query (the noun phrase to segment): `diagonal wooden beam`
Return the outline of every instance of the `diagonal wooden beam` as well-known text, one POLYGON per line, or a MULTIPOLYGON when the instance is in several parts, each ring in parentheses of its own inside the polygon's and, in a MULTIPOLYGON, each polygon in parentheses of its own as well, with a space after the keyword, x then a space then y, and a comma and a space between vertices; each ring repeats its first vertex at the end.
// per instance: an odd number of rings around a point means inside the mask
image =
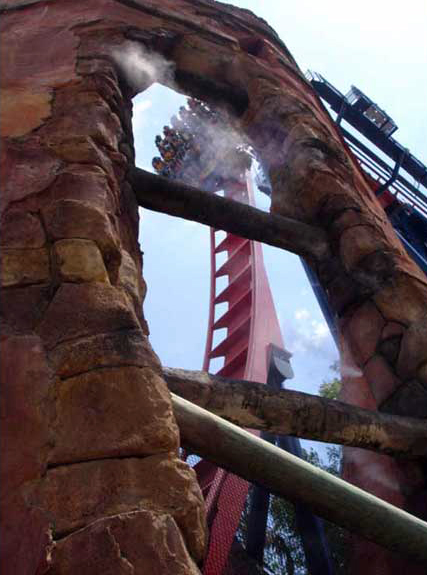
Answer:
POLYGON ((277 435, 292 435, 297 437, 367 449, 395 456, 400 456, 413 458, 427 456, 427 420, 391 415, 364 409, 344 403, 304 393, 288 390, 275 391, 267 388, 264 384, 226 378, 199 371, 163 368, 164 376, 171 391, 221 417, 242 427, 267 431, 277 435))
POLYGON ((172 393, 172 400, 174 411, 180 431, 182 445, 202 457, 254 483, 260 484, 272 492, 289 499, 301 501, 311 507, 313 512, 359 535, 391 550, 412 557, 425 565, 427 561, 427 523, 388 503, 284 451, 172 393))
POLYGON ((129 177, 139 205, 145 208, 205 224, 251 240, 262 242, 283 249, 290 251, 304 257, 313 258, 317 260, 325 258, 329 255, 329 246, 325 232, 320 228, 313 226, 285 217, 267 213, 255 208, 236 201, 203 191, 188 185, 153 174, 139 168, 135 168, 130 171, 129 177))

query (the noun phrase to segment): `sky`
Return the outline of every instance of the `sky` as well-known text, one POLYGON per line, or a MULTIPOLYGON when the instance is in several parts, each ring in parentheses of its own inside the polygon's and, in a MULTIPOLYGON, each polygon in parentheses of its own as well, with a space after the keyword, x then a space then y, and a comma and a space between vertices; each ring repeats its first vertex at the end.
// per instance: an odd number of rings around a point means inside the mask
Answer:
MULTIPOLYGON (((400 128, 393 136, 427 165, 427 35, 424 30, 427 19, 427 2, 423 0, 407 0, 404 4, 380 0, 361 0, 353 5, 336 0, 286 0, 282 2, 275 0, 236 0, 233 5, 251 10, 271 24, 292 53, 303 72, 309 69, 320 73, 342 93, 347 93, 353 83, 391 116, 400 128)), ((201 370, 206 335, 209 298, 209 230, 205 226, 141 209, 140 240, 144 254, 144 275, 149 288, 143 309, 151 330, 150 340, 163 365, 201 370)), ((295 378, 286 382, 286 387, 316 394, 323 380, 333 377, 330 366, 339 356, 302 268, 298 257, 275 248, 263 246, 265 262, 286 348, 293 354, 292 361, 295 378)), ((134 130, 137 166, 151 170, 151 158, 158 154, 154 144, 154 137, 185 102, 185 97, 156 84, 134 99, 134 130)), ((268 197, 257 194, 258 207, 268 210, 268 197)))

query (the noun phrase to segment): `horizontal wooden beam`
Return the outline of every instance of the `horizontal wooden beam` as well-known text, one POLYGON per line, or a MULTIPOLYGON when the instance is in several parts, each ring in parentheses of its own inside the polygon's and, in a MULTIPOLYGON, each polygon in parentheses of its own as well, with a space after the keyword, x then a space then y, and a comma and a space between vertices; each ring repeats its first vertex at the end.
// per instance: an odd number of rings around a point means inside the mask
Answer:
POLYGON ((231 199, 221 197, 213 193, 206 192, 180 182, 172 180, 136 168, 130 171, 130 180, 139 205, 145 208, 194 221, 249 239, 265 243, 294 253, 301 256, 319 260, 329 256, 329 246, 325 232, 320 228, 288 218, 268 213, 231 199))
POLYGON ((206 372, 164 368, 164 375, 171 391, 221 417, 242 427, 266 431, 279 435, 292 435, 297 437, 367 449, 395 456, 412 457, 425 457, 427 453, 427 420, 391 415, 364 409, 344 403, 304 393, 288 390, 275 391, 267 388, 264 384, 220 377, 206 372))
POLYGON ((273 493, 291 500, 298 500, 310 506, 313 512, 359 535, 391 550, 414 558, 423 564, 427 564, 427 523, 380 499, 302 460, 172 393, 172 400, 174 411, 180 431, 182 445, 202 457, 240 476, 249 481, 263 486, 273 493))

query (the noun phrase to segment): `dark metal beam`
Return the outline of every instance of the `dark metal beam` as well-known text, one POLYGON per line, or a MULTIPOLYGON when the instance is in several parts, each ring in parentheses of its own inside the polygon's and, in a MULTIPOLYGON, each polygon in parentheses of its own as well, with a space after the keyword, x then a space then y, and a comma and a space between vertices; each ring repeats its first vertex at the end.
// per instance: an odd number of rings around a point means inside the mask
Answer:
MULTIPOLYGON (((374 124, 366 117, 351 106, 346 106, 342 114, 342 119, 344 119, 372 142, 381 150, 396 162, 398 162, 404 149, 394 138, 386 135, 374 124)), ((322 77, 322 80, 314 79, 310 82, 321 98, 325 99, 336 113, 339 114, 345 96, 341 93, 322 77)), ((402 166, 414 179, 427 187, 427 167, 422 164, 416 157, 408 153, 404 159, 402 166)))

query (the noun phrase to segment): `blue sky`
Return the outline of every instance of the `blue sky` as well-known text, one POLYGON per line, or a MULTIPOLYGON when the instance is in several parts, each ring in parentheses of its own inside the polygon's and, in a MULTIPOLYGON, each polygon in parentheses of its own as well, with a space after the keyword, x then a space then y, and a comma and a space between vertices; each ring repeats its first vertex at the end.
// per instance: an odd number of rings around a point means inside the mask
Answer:
MULTIPOLYGON (((423 0, 406 0, 403 10, 401 3, 361 0, 352 6, 338 1, 288 0, 282 3, 277 0, 236 0, 233 5, 252 10, 272 25, 295 57, 302 71, 309 69, 319 72, 345 94, 353 83, 390 115, 400 128, 393 136, 422 161, 427 164, 427 35, 424 30, 427 19, 427 3, 423 0)), ((140 239, 144 253, 144 275, 149 287, 144 307, 151 332, 151 343, 165 365, 199 370, 202 364, 206 334, 209 296, 209 231, 205 226, 141 210, 141 228, 140 239)), ((336 349, 297 257, 268 246, 264 248, 265 261, 286 347, 291 351, 295 378, 287 383, 288 387, 316 394, 321 381, 332 376, 329 367, 337 357, 336 349)), ((151 158, 157 154, 153 139, 185 100, 183 96, 167 90, 157 84, 134 99, 134 129, 137 165, 151 170, 151 158)), ((260 196, 260 208, 268 209, 267 198, 260 196)))

